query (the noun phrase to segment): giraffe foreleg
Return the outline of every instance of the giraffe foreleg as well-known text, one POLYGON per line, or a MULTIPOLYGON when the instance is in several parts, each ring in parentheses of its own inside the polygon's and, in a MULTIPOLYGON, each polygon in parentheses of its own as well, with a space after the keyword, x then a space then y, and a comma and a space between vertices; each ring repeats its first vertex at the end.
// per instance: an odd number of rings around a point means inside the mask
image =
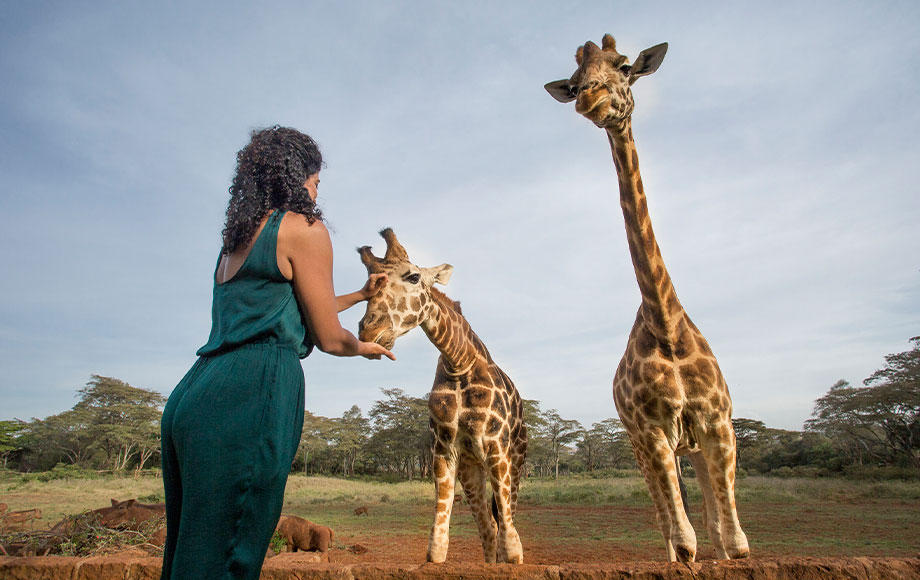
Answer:
POLYGON ((668 561, 676 561, 675 551, 670 539, 670 534, 671 520, 665 505, 665 501, 658 486, 656 485, 650 468, 648 455, 641 449, 642 443, 637 439, 630 437, 637 462, 645 480, 648 491, 655 507, 656 515, 656 520, 665 543, 666 550, 668 561))
POLYGON ((458 475, 478 529, 483 549, 484 558, 486 563, 495 563, 497 546, 497 523, 493 520, 489 505, 490 496, 487 492, 485 469, 479 464, 463 460, 459 466, 458 475))
POLYGON ((645 458, 645 467, 646 479, 658 509, 660 525, 664 519, 668 522, 668 529, 665 535, 666 542, 670 542, 669 557, 682 562, 693 562, 696 554, 696 537, 683 506, 681 497, 674 451, 671 447, 665 434, 659 430, 653 428, 643 434, 645 458))
POLYGON ((435 485, 437 498, 434 523, 432 527, 427 554, 427 561, 439 563, 445 562, 449 544, 449 525, 454 499, 454 490, 457 468, 455 456, 435 455, 433 459, 433 472, 435 476, 435 485))
POLYGON ((741 528, 737 512, 734 493, 736 452, 734 432, 729 419, 717 424, 703 437, 700 443, 707 468, 715 503, 719 513, 721 537, 728 558, 735 559, 748 557, 750 553, 747 538, 741 528))

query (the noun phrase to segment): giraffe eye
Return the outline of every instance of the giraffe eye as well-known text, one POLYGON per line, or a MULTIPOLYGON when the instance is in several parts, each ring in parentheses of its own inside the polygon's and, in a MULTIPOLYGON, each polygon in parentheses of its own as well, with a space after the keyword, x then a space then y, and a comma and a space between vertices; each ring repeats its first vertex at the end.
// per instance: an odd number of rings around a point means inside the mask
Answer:
POLYGON ((408 282, 412 284, 418 284, 420 281, 420 273, 412 273, 405 276, 404 279, 408 282))

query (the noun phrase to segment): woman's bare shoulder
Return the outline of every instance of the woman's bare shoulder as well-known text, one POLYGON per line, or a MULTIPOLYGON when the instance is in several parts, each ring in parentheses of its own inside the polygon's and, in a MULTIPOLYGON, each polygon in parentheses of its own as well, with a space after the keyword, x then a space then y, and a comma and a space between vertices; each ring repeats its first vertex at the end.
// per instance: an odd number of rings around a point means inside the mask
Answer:
POLYGON ((299 238, 310 238, 318 236, 328 238, 329 234, 325 225, 321 220, 317 219, 311 223, 304 215, 292 212, 288 212, 283 217, 279 229, 279 236, 299 238))
POLYGON ((306 217, 299 213, 288 212, 284 216, 279 227, 278 238, 279 247, 290 250, 299 249, 304 249, 305 245, 314 247, 318 245, 319 247, 332 246, 328 230, 321 220, 308 221, 306 217))

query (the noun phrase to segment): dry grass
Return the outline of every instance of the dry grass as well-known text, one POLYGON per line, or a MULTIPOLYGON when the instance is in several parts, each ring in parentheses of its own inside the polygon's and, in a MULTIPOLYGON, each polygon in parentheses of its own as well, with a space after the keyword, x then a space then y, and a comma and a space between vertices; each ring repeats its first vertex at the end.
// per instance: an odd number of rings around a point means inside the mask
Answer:
POLYGON ((42 511, 42 519, 34 522, 35 529, 47 528, 69 515, 79 514, 85 511, 109 506, 111 499, 123 500, 133 498, 162 501, 162 480, 154 477, 142 477, 136 480, 131 477, 119 477, 111 476, 89 479, 82 478, 56 479, 48 481, 28 480, 8 472, 0 476, 0 502, 7 503, 11 511, 37 508, 42 511))

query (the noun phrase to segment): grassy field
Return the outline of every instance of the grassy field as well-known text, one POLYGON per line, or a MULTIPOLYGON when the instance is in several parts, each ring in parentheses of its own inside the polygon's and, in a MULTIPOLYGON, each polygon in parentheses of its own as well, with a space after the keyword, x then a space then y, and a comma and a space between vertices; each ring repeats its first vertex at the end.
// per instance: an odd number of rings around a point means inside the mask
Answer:
MULTIPOLYGON (((788 556, 916 556, 920 551, 920 481, 853 481, 837 479, 811 479, 747 477, 738 481, 737 499, 742 524, 750 540, 754 557, 788 556)), ((583 562, 605 560, 661 559, 664 550, 649 497, 639 474, 625 474, 621 477, 596 478, 568 477, 557 480, 530 479, 522 482, 520 506, 516 522, 530 563, 583 562)), ((385 483, 317 477, 291 476, 286 495, 284 512, 300 515, 332 527, 337 533, 335 544, 337 561, 366 561, 374 558, 407 563, 422 561, 433 514, 433 485, 426 481, 385 483), (370 548, 369 554, 353 557, 347 549, 357 544, 370 548), (352 510, 367 505, 370 516, 356 516, 352 510)), ((110 499, 140 498, 145 501, 162 501, 161 480, 153 477, 38 480, 0 472, 0 501, 8 504, 11 510, 40 508, 45 516, 36 528, 52 524, 65 515, 108 505, 110 499)), ((481 558, 477 532, 467 506, 457 504, 451 524, 451 560, 476 562, 481 558)), ((688 486, 693 524, 698 534, 700 558, 713 557, 699 514, 702 499, 694 480, 688 486)))

